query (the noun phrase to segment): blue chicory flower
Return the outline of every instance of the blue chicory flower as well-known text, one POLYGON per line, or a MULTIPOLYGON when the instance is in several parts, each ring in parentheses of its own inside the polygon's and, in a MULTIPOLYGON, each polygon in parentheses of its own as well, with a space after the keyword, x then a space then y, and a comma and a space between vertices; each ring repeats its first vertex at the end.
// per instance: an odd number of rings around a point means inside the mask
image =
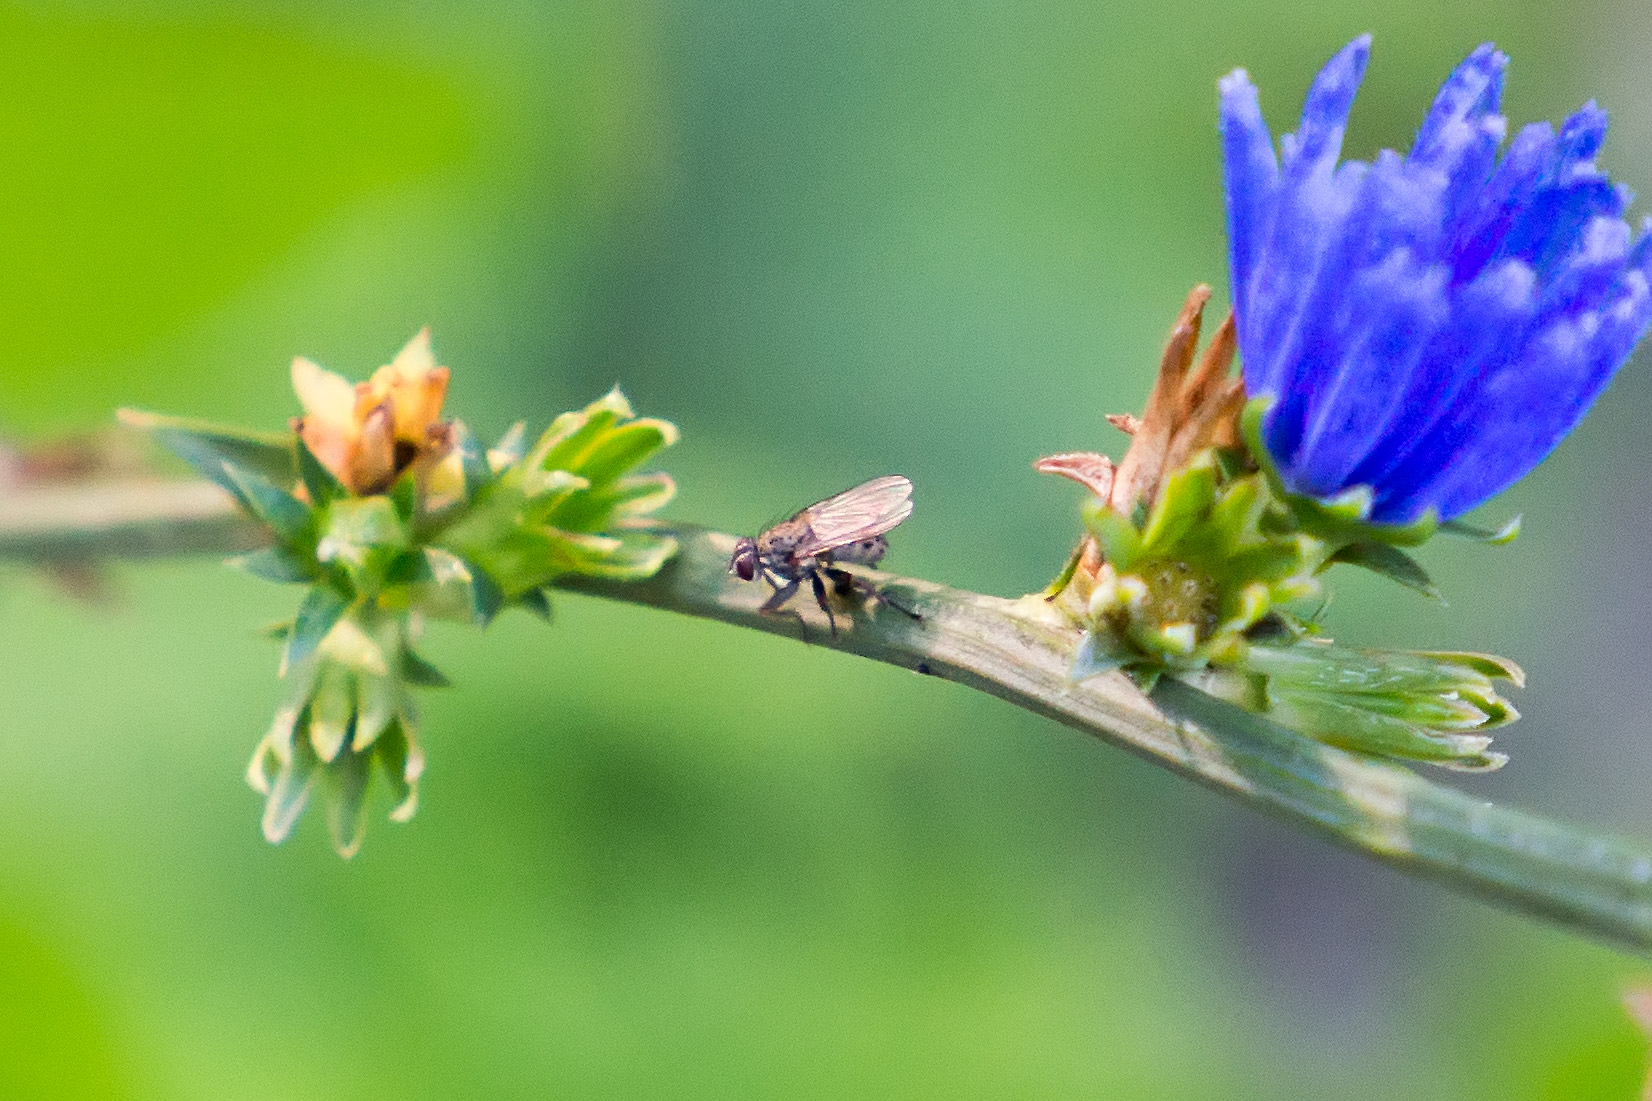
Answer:
POLYGON ((1368 519, 1382 524, 1457 517, 1524 476, 1573 428, 1652 323, 1652 219, 1635 235, 1621 217, 1632 196, 1593 164, 1606 132, 1606 114, 1590 101, 1555 132, 1547 122, 1522 128, 1499 158, 1507 125, 1498 110, 1507 58, 1488 43, 1474 50, 1441 87, 1408 155, 1382 150, 1372 163, 1338 161, 1346 121, 1369 56, 1370 37, 1346 45, 1320 72, 1306 98, 1299 130, 1281 139, 1278 157, 1248 74, 1237 69, 1219 84, 1234 306, 1247 393, 1274 402, 1262 425, 1262 441, 1288 491, 1318 498, 1370 493, 1368 519))

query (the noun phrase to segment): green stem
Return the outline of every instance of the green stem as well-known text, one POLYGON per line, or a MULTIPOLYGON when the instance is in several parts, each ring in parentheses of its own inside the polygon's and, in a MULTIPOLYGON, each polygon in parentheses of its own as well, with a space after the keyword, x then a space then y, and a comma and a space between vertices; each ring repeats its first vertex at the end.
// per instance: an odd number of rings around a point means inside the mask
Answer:
MULTIPOLYGON (((781 616, 760 614, 767 586, 736 581, 726 571, 734 537, 684 524, 667 528, 681 543, 680 554, 655 577, 639 583, 568 578, 565 589, 671 610, 798 638, 964 684, 1117 744, 1170 769, 1397 866, 1638 952, 1652 951, 1652 852, 1464 795, 1406 768, 1324 746, 1166 677, 1149 698, 1119 674, 1106 674, 1075 685, 1065 678, 1077 637, 1038 597, 1007 600, 869 572, 895 600, 922 613, 918 622, 889 609, 843 617, 835 638, 805 590, 781 616)), ((245 549, 257 536, 220 493, 216 498, 192 483, 134 483, 129 485, 24 491, 0 501, 0 558, 38 563, 245 549)))

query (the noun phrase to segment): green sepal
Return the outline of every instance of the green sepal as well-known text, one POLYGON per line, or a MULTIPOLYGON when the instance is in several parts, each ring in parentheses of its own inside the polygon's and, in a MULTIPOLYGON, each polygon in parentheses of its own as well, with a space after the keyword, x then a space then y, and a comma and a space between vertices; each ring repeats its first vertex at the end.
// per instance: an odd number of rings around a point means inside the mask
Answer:
POLYGON ((1053 601, 1063 593, 1071 583, 1076 574, 1084 554, 1085 544, 1081 542, 1071 553, 1062 569, 1049 585, 1040 594, 1047 600, 1053 601))
POLYGON ((1162 667, 1149 664, 1137 664, 1124 667, 1124 672, 1144 695, 1151 694, 1165 672, 1162 667))
POLYGON ((1275 702, 1269 717, 1333 746, 1364 753, 1455 767, 1464 770, 1490 770, 1502 766, 1507 757, 1487 750, 1492 739, 1483 735, 1430 731, 1423 727, 1340 699, 1306 692, 1275 702))
POLYGON ((1455 519, 1441 523, 1440 528, 1442 533, 1492 545, 1500 546, 1512 543, 1519 535, 1522 529, 1523 515, 1517 515, 1500 527, 1495 529, 1484 528, 1455 519))
POLYGON ((604 487, 631 469, 645 462, 659 451, 677 441, 678 432, 674 425, 662 420, 645 418, 610 428, 599 436, 573 467, 556 461, 553 465, 567 469, 575 469, 595 487, 604 487))
POLYGON ((298 437, 296 441, 296 452, 299 477, 313 505, 325 505, 337 499, 349 496, 349 491, 337 477, 318 460, 302 438, 298 437))
POLYGON ((1383 543, 1398 546, 1417 546, 1429 539, 1441 525, 1432 509, 1410 524, 1386 524, 1371 522, 1369 516, 1373 501, 1371 487, 1362 485, 1353 487, 1331 498, 1324 499, 1295 494, 1287 489, 1276 464, 1263 443, 1262 423, 1274 400, 1265 397, 1249 400, 1240 415, 1240 431, 1251 455, 1267 478, 1272 489, 1289 514, 1291 525, 1335 546, 1358 542, 1383 543))
POLYGON ((1207 452, 1169 476, 1162 488, 1159 500, 1150 512, 1147 524, 1141 535, 1144 557, 1161 548, 1168 548, 1184 542, 1209 515, 1215 503, 1217 484, 1217 473, 1214 463, 1207 452))
POLYGON ((1507 758, 1489 751, 1491 732, 1518 719, 1518 712, 1498 691, 1495 681, 1524 682, 1520 668, 1506 659, 1475 653, 1356 650, 1311 640, 1284 645, 1253 645, 1230 668, 1264 689, 1261 698, 1242 698, 1217 690, 1245 706, 1269 713, 1280 722, 1327 743, 1372 754, 1478 770, 1499 767, 1507 758))
POLYGON ((388 496, 375 495, 337 500, 320 512, 316 557, 323 563, 337 562, 350 570, 359 585, 380 577, 390 569, 411 542, 411 534, 396 506, 388 496))
POLYGON ((251 470, 225 464, 222 469, 223 477, 221 484, 226 485, 246 511, 270 529, 279 542, 290 545, 303 541, 312 529, 312 511, 294 496, 251 470))
POLYGON ((499 585, 477 562, 466 562, 466 567, 471 573, 471 622, 480 627, 487 627, 506 605, 506 594, 499 589, 499 585))
POLYGON ((607 506, 614 516, 625 518, 653 513, 674 499, 677 489, 676 483, 670 474, 655 472, 650 474, 631 475, 615 480, 601 492, 593 495, 607 506))
POLYGON ((568 495, 544 519, 547 524, 572 530, 592 530, 630 517, 648 514, 664 506, 675 496, 676 486, 671 476, 661 473, 623 477, 602 488, 568 495))
POLYGON ((520 421, 512 425, 489 452, 487 457, 491 466, 497 471, 519 463, 525 455, 525 423, 520 421))
POLYGON ((548 623, 553 621, 553 608, 547 591, 543 588, 536 588, 525 591, 516 597, 516 603, 534 615, 548 623))
POLYGON ((679 550, 675 538, 640 532, 623 532, 616 536, 563 532, 555 533, 554 539, 565 566, 564 572, 615 580, 641 580, 652 576, 679 550))
POLYGON ((1131 520, 1103 504, 1087 503, 1083 512, 1086 527, 1097 541, 1105 561, 1118 571, 1129 570, 1142 555, 1143 540, 1140 532, 1131 520))
POLYGON ((1463 651, 1414 651, 1414 656, 1457 665, 1489 679, 1500 679, 1508 681, 1517 688, 1525 688, 1526 676, 1523 668, 1510 659, 1497 655, 1463 651))
POLYGON ((523 465, 540 470, 579 470, 586 458, 611 428, 623 420, 628 420, 635 414, 617 387, 602 398, 590 404, 583 410, 564 413, 556 418, 525 458, 523 465))
POLYGON ((1326 564, 1343 563, 1358 566, 1388 578, 1444 604, 1444 598, 1422 566, 1409 554, 1390 544, 1378 542, 1359 542, 1347 544, 1332 554, 1326 564))
POLYGON ((459 556, 437 548, 427 548, 421 553, 424 565, 421 579, 425 587, 415 598, 416 605, 430 615, 464 619, 485 628, 505 605, 505 597, 498 583, 480 566, 459 556))
POLYGON ((423 755, 406 726, 400 722, 393 722, 375 745, 375 756, 391 788, 394 804, 388 816, 392 821, 405 822, 411 819, 417 808, 418 796, 418 782, 423 769, 423 755))
MULTIPOLYGON (((271 843, 280 843, 289 835, 308 802, 320 763, 306 738, 288 738, 283 754, 273 738, 267 738, 257 753, 248 777, 267 797, 261 825, 264 837, 271 843)), ((299 716, 300 724, 307 719, 307 713, 299 716)))
POLYGON ((365 833, 366 819, 366 800, 373 754, 349 752, 331 764, 323 773, 329 831, 336 853, 347 860, 358 852, 365 833))
POLYGON ((1073 661, 1067 674, 1067 681, 1076 684, 1095 676, 1118 669, 1132 660, 1132 653, 1120 645, 1110 632, 1100 632, 1085 630, 1082 635, 1074 653, 1073 661))
POLYGON ((1524 674, 1508 659, 1473 653, 1361 650, 1315 642, 1285 646, 1251 646, 1241 665, 1248 671, 1265 674, 1273 684, 1313 691, 1336 691, 1356 694, 1445 692, 1490 685, 1493 679, 1504 679, 1520 685, 1524 674))
POLYGON ((277 545, 227 559, 226 564, 272 582, 283 583, 311 582, 317 579, 318 569, 313 559, 308 558, 285 546, 277 545))
POLYGON ((289 671, 301 666, 314 654, 322 641, 339 621, 352 601, 329 585, 316 583, 308 591, 288 634, 282 658, 279 675, 285 677, 289 671))
POLYGON ((576 494, 582 497, 589 491, 590 483, 585 477, 560 469, 545 470, 530 467, 521 469, 519 487, 525 498, 519 522, 526 525, 543 525, 576 494))
POLYGON ((265 433, 212 424, 204 421, 168 416, 125 408, 118 413, 122 423, 147 432, 206 478, 235 494, 237 489, 225 479, 224 471, 229 468, 250 472, 276 485, 291 484, 295 478, 295 433, 265 433))
POLYGON ((318 759, 323 763, 331 764, 350 739, 356 703, 354 677, 344 668, 329 661, 322 671, 309 708, 308 740, 318 759))
POLYGON ((400 711, 402 690, 398 678, 387 675, 359 675, 356 679, 356 720, 350 742, 352 752, 359 753, 371 746, 396 718, 400 711))
POLYGON ((409 647, 403 649, 400 664, 402 678, 410 685, 422 687, 448 687, 451 683, 445 675, 433 665, 425 660, 409 647))
POLYGON ((454 421, 451 426, 454 450, 458 453, 465 486, 465 501, 471 501, 484 489, 494 482, 496 475, 489 462, 487 454, 481 443, 462 422, 454 421))
POLYGON ((396 515, 404 525, 411 526, 416 516, 419 503, 419 487, 417 474, 414 468, 409 467, 392 483, 386 494, 396 515))

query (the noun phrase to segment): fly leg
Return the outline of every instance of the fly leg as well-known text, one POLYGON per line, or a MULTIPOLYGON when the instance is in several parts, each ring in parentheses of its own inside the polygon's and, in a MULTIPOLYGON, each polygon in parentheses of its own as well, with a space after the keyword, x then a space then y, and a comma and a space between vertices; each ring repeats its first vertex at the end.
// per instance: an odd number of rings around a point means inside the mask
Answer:
POLYGON ((838 568, 827 568, 825 572, 831 577, 834 590, 839 596, 847 598, 858 592, 882 606, 887 606, 915 620, 922 620, 921 614, 892 599, 874 584, 838 568))
MULTIPOLYGON (((819 606, 827 615, 832 637, 836 637, 835 617, 831 608, 829 598, 822 577, 822 569, 811 569, 809 573, 813 592, 819 606)), ((841 572, 828 569, 823 571, 834 575, 841 572)), ((834 576, 834 588, 836 588, 836 577, 834 576)))
MULTIPOLYGON (((800 579, 792 579, 783 583, 777 582, 771 573, 766 572, 762 575, 775 591, 758 610, 760 614, 779 614, 783 605, 795 595, 800 585, 800 579)), ((786 612, 798 620, 802 639, 807 644, 807 627, 802 615, 792 608, 786 612)))

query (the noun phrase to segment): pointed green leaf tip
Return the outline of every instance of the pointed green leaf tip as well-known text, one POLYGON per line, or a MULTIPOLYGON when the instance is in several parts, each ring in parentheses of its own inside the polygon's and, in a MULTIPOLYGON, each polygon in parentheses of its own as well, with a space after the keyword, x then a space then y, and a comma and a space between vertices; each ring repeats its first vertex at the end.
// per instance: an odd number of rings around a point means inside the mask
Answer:
POLYGON ((1321 546, 1292 532, 1275 530, 1266 523, 1267 488, 1258 474, 1231 475, 1208 450, 1169 476, 1140 524, 1105 505, 1093 504, 1084 513, 1085 524, 1101 555, 1096 572, 1077 588, 1088 592, 1077 612, 1081 625, 1098 638, 1105 634, 1113 640, 1108 649, 1125 655, 1121 663, 1132 671, 1154 666, 1194 670, 1242 649, 1246 636, 1280 605, 1317 591, 1314 575, 1323 564, 1321 546))
MULTIPOLYGON (((320 641, 287 665, 288 693, 273 725, 255 751, 247 773, 249 783, 266 798, 263 826, 266 839, 276 843, 288 837, 311 798, 323 800, 329 829, 340 855, 351 856, 360 846, 375 765, 388 779, 395 804, 390 817, 403 820, 412 813, 424 758, 415 741, 417 718, 410 687, 441 676, 414 654, 411 644, 413 625, 407 616, 387 614, 370 605, 357 605, 332 618, 320 641)), ((333 609, 326 597, 313 594, 291 636, 314 635, 320 626, 304 629, 307 620, 325 621, 333 609)))
POLYGON ((473 497, 472 507, 433 538, 433 544, 465 561, 492 580, 505 604, 520 603, 525 596, 571 574, 635 581, 653 575, 677 550, 674 540, 650 530, 648 516, 671 500, 676 488, 668 474, 635 472, 659 451, 678 440, 677 428, 666 421, 637 417, 617 388, 582 410, 560 415, 530 448, 507 440, 489 454, 495 478, 473 497))
POLYGON ((670 476, 637 469, 679 437, 673 424, 637 416, 617 388, 583 409, 560 415, 530 448, 520 424, 488 450, 458 421, 432 427, 427 461, 395 467, 398 476, 351 489, 292 433, 266 435, 147 413, 123 412, 123 421, 148 432, 221 487, 271 532, 275 545, 232 559, 234 565, 268 580, 309 585, 294 621, 280 631, 285 699, 248 767, 248 782, 266 798, 262 832, 274 843, 290 835, 310 801, 320 799, 336 850, 349 857, 361 846, 375 774, 386 778, 393 798, 392 820, 412 817, 423 760, 412 689, 448 683, 413 647, 417 624, 440 617, 485 626, 506 607, 519 606, 549 620, 548 586, 571 574, 631 581, 652 576, 678 550, 675 541, 653 529, 650 517, 675 494, 670 476))
POLYGON ((1409 524, 1378 523, 1370 521, 1374 497, 1370 486, 1352 486, 1333 497, 1321 499, 1294 494, 1286 486, 1280 471, 1263 443, 1263 421, 1273 403, 1271 398, 1256 398, 1247 403, 1241 416, 1241 430, 1247 449, 1266 477, 1274 498, 1289 516, 1287 522, 1292 527, 1336 547, 1354 543, 1386 544, 1394 546, 1416 546, 1425 542, 1442 526, 1431 510, 1409 524))
POLYGON ((1155 496, 1127 514, 1092 496, 1082 511, 1087 537, 1045 594, 1081 628, 1069 676, 1076 681, 1118 667, 1142 684, 1168 672, 1327 743, 1378 755, 1466 769, 1494 769, 1506 758, 1489 750, 1491 731, 1519 717, 1494 682, 1522 683, 1523 675, 1514 663, 1487 655, 1358 651, 1333 646, 1293 604, 1320 592, 1320 577, 1332 564, 1358 565, 1436 600, 1442 597, 1421 564, 1407 551, 1439 531, 1494 543, 1509 542, 1519 530, 1519 518, 1497 531, 1480 530, 1459 521, 1441 524, 1430 513, 1407 525, 1372 523, 1373 493, 1358 484, 1327 500, 1289 494, 1260 440, 1267 400, 1247 403, 1239 427, 1255 466, 1239 451, 1207 450, 1165 474, 1155 496))
POLYGON ((1472 653, 1357 650, 1314 639, 1299 639, 1283 645, 1252 645, 1228 669, 1245 680, 1241 691, 1221 684, 1219 673, 1205 687, 1317 739, 1350 750, 1468 770, 1490 770, 1501 766, 1507 758, 1490 750, 1491 732, 1518 719, 1518 711, 1498 693, 1495 681, 1523 684, 1521 669, 1505 659, 1472 653))
POLYGON ((122 409, 116 414, 121 423, 147 433, 192 466, 202 476, 218 484, 239 498, 240 492, 227 473, 234 470, 278 486, 291 485, 296 477, 295 436, 291 433, 263 433, 131 409, 122 409))

